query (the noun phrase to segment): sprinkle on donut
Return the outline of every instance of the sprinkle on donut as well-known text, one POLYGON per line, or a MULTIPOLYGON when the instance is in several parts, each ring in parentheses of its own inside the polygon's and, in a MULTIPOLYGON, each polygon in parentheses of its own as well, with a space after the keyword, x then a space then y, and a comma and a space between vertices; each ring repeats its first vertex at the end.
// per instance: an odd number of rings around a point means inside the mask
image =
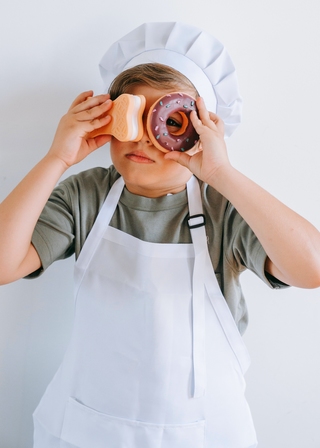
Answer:
POLYGON ((195 99, 185 93, 175 92, 164 96, 157 100, 150 108, 147 119, 147 131, 151 141, 158 149, 164 152, 175 151, 189 151, 198 141, 199 137, 194 128, 190 120, 190 114, 192 110, 197 111, 195 99), (168 120, 174 114, 179 114, 181 123, 181 127, 177 128, 174 132, 168 130, 168 120))

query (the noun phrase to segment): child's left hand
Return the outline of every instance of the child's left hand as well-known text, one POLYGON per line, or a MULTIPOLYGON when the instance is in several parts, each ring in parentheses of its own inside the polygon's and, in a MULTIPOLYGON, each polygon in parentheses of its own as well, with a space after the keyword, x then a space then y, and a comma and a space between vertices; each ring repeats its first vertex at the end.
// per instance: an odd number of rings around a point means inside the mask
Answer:
POLYGON ((213 186, 217 171, 226 167, 230 167, 230 163, 228 158, 226 145, 224 139, 224 125, 222 120, 215 114, 207 110, 203 98, 197 98, 198 116, 194 110, 190 116, 193 125, 199 136, 200 141, 198 150, 195 153, 193 148, 188 152, 184 152, 173 151, 165 154, 166 159, 174 160, 187 168, 201 180, 213 186))

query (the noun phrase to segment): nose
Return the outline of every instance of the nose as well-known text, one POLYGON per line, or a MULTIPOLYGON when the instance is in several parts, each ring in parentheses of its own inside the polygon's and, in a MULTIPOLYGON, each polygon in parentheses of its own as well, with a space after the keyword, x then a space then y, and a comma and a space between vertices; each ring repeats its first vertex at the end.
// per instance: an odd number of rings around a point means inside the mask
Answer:
POLYGON ((140 142, 144 144, 151 145, 152 145, 152 143, 147 132, 146 128, 144 128, 144 131, 141 139, 140 142))
POLYGON ((149 136, 147 129, 147 117, 143 117, 142 123, 143 127, 143 132, 141 140, 138 141, 142 143, 143 144, 152 145, 152 143, 149 136))

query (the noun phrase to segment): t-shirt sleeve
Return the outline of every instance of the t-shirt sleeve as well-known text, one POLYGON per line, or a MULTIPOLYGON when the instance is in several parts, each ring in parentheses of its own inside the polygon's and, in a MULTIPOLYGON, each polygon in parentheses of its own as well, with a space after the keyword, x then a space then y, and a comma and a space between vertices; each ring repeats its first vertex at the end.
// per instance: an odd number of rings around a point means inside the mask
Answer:
MULTIPOLYGON (((55 261, 60 259, 64 259, 70 256, 74 253, 74 218, 71 211, 71 202, 67 184, 62 182, 55 188, 41 214, 32 237, 32 242, 40 258, 42 265, 42 271, 55 261)), ((36 275, 31 273, 31 277, 36 275)))
POLYGON ((112 165, 108 168, 98 167, 87 170, 71 176, 64 180, 54 189, 43 210, 36 225, 32 238, 32 243, 39 255, 42 265, 42 269, 28 276, 29 279, 37 276, 55 261, 67 258, 74 254, 77 259, 85 241, 94 224, 96 218, 108 192, 112 185, 119 175, 112 165))
POLYGON ((265 272, 265 264, 267 255, 263 247, 253 231, 233 206, 229 203, 227 210, 225 234, 226 237, 229 242, 226 257, 228 262, 232 268, 241 271, 245 269, 248 269, 253 272, 269 286, 276 289, 277 289, 289 286, 265 272))

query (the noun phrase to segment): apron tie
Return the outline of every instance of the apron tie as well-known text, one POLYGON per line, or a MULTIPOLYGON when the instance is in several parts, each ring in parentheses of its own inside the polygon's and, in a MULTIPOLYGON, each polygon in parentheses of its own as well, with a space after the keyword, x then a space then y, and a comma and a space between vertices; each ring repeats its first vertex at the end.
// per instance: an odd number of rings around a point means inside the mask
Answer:
POLYGON ((195 254, 194 265, 192 280, 192 328, 193 366, 193 387, 192 396, 197 399, 205 394, 206 380, 205 343, 205 274, 206 270, 205 268, 207 257, 207 240, 205 230, 205 216, 203 215, 202 204, 196 192, 199 186, 195 184, 199 182, 193 175, 187 184, 187 188, 190 216, 188 220, 188 224, 191 234, 195 254))

